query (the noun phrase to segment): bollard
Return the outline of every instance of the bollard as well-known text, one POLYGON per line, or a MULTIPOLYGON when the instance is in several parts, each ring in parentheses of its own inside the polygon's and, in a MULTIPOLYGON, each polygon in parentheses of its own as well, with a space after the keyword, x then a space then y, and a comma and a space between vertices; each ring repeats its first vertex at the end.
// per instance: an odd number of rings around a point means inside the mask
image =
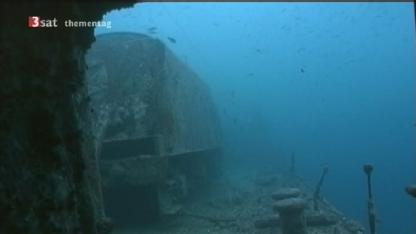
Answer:
POLYGON ((273 207, 274 211, 279 213, 280 219, 281 229, 283 234, 307 234, 306 219, 305 220, 304 209, 306 208, 307 202, 302 198, 288 198, 279 201, 275 203, 273 207))

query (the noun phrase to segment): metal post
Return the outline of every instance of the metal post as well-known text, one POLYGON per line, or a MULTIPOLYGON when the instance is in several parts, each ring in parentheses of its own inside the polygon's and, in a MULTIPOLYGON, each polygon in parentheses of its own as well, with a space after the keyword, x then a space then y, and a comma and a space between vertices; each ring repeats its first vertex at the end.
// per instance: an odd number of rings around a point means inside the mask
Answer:
POLYGON ((370 233, 372 234, 376 234, 376 219, 375 206, 372 193, 371 174, 373 170, 373 166, 369 164, 365 164, 363 168, 367 176, 368 194, 368 211, 369 221, 370 233))

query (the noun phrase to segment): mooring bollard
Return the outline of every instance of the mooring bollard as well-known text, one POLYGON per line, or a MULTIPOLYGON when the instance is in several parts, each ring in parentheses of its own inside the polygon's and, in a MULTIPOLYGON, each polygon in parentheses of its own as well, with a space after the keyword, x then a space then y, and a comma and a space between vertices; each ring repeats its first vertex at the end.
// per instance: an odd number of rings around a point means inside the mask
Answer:
POLYGON ((307 207, 307 202, 302 198, 294 197, 296 198, 291 198, 283 199, 275 203, 273 207, 274 211, 278 212, 280 217, 281 230, 283 234, 307 234, 307 230, 306 221, 304 213, 304 209, 307 207))
POLYGON ((296 188, 281 188, 272 194, 272 199, 276 201, 279 201, 283 199, 298 197, 302 194, 301 193, 300 189, 296 188))

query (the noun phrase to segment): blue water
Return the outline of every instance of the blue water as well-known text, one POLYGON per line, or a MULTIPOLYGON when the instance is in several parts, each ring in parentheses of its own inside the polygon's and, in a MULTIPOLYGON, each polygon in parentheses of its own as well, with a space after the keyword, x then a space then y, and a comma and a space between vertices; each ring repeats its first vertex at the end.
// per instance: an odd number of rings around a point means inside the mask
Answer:
POLYGON ((416 201, 405 194, 404 186, 416 182, 416 66, 415 29, 412 3, 214 3, 148 3, 137 5, 133 8, 110 12, 103 19, 112 21, 112 29, 97 28, 96 33, 126 31, 148 33, 148 27, 157 27, 153 36, 162 40, 183 61, 195 70, 210 87, 221 117, 228 157, 237 158, 252 165, 262 165, 264 157, 275 157, 277 162, 288 168, 291 153, 296 154, 297 172, 311 185, 315 184, 324 165, 329 166, 329 174, 322 191, 323 195, 347 215, 367 225, 366 200, 366 179, 361 166, 365 163, 373 163, 375 169, 373 175, 374 190, 380 234, 407 234, 416 233, 416 201), (175 38, 175 44, 168 37, 175 38))

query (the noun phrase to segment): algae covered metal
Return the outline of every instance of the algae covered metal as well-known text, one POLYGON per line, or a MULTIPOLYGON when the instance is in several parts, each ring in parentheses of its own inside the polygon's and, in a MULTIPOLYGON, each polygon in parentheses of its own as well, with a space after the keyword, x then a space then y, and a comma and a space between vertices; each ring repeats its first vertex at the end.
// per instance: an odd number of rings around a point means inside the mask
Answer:
MULTIPOLYGON (((210 177, 210 173, 217 173, 221 150, 221 130, 215 107, 208 88, 195 72, 183 63, 160 41, 141 34, 131 33, 112 33, 98 36, 88 53, 86 58, 88 66, 87 74, 88 90, 91 100, 91 113, 93 117, 93 129, 97 155, 99 159, 105 201, 107 210, 115 203, 106 201, 115 199, 107 196, 115 191, 128 190, 132 193, 137 193, 137 200, 150 200, 139 196, 150 192, 158 199, 151 210, 164 210, 172 208, 172 199, 171 187, 179 186, 183 197, 198 183, 210 177)), ((145 210, 146 204, 139 205, 137 209, 145 210)))

